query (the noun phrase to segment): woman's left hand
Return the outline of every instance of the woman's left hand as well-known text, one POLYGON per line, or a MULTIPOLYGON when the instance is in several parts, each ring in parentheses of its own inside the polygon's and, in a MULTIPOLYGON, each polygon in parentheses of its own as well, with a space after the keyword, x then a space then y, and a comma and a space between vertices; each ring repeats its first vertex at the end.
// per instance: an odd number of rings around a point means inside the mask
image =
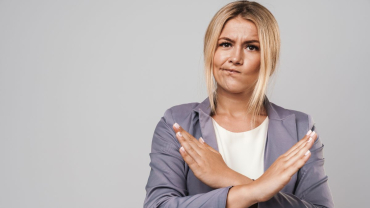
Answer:
POLYGON ((173 126, 174 131, 176 132, 176 136, 184 150, 179 149, 180 153, 185 161, 189 166, 194 173, 197 178, 207 185, 213 188, 219 188, 226 187, 232 185, 238 185, 247 183, 252 181, 252 180, 244 176, 229 168, 224 161, 220 153, 204 142, 204 141, 201 137, 199 141, 192 136, 176 123, 173 126))

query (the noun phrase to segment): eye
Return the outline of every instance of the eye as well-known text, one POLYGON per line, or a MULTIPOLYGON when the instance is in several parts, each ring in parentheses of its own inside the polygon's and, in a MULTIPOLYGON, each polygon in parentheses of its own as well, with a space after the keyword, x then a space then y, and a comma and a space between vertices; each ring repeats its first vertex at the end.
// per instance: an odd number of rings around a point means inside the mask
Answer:
POLYGON ((226 47, 230 47, 231 45, 231 44, 227 42, 223 42, 219 44, 219 46, 226 47))
POLYGON ((256 46, 252 45, 249 45, 246 47, 252 51, 257 51, 260 49, 256 46))

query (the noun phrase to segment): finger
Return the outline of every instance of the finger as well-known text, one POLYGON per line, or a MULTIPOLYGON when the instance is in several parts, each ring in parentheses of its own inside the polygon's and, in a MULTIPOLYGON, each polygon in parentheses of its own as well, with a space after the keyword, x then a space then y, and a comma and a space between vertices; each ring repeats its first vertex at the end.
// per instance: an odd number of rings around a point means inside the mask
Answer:
POLYGON ((183 146, 187 148, 187 149, 191 148, 197 152, 199 154, 197 155, 203 156, 203 147, 199 147, 202 145, 198 140, 199 145, 197 144, 185 134, 185 135, 181 132, 183 131, 178 131, 176 134, 176 136, 181 144, 183 146))
POLYGON ((304 156, 302 156, 292 164, 291 164, 287 170, 288 172, 288 174, 292 175, 296 173, 299 169, 303 167, 309 159, 311 155, 311 153, 308 149, 303 155, 304 156))
POLYGON ((200 151, 200 149, 197 151, 194 147, 198 145, 191 145, 191 142, 190 142, 186 140, 185 139, 181 133, 182 132, 177 132, 176 135, 180 143, 185 149, 188 154, 189 155, 198 163, 200 163, 202 158, 198 151, 200 151))
POLYGON ((311 133, 313 132, 310 130, 309 130, 304 137, 305 138, 303 138, 289 149, 286 153, 282 154, 285 156, 287 156, 294 151, 303 144, 308 141, 309 138, 311 133))
POLYGON ((309 149, 313 146, 312 145, 316 139, 317 137, 316 133, 314 132, 313 131, 310 135, 309 139, 294 150, 288 155, 285 157, 288 159, 293 156, 299 151, 307 145, 311 145, 307 148, 309 149))
POLYGON ((193 171, 194 172, 195 172, 199 166, 196 162, 187 152, 182 146, 179 150, 180 153, 184 160, 193 171))
POLYGON ((217 151, 206 143, 202 137, 200 137, 199 140, 200 143, 210 150, 216 153, 219 153, 217 151))
MULTIPOLYGON (((309 149, 312 147, 314 139, 312 138, 310 142, 306 142, 306 144, 293 155, 291 156, 290 157, 286 163, 286 167, 289 167, 293 165, 293 166, 297 167, 297 164, 295 163, 302 163, 299 161, 310 153, 309 149)), ((300 165, 299 169, 301 167, 300 165)), ((315 138, 315 135, 314 136, 315 138)))
POLYGON ((189 140, 190 141, 195 143, 193 144, 195 144, 199 147, 201 147, 200 142, 189 133, 182 128, 179 124, 175 123, 174 122, 173 128, 175 132, 175 133, 180 132, 181 132, 181 133, 185 139, 189 140))
POLYGON ((310 129, 303 138, 298 142, 294 145, 285 153, 282 155, 286 156, 290 154, 294 151, 309 139, 310 135, 312 132, 310 129))

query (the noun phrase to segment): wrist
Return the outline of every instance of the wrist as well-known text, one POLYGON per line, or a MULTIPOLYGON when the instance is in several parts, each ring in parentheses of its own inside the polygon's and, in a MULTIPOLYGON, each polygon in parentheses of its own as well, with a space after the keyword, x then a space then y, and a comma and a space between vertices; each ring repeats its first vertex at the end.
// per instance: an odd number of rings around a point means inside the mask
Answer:
POLYGON ((233 184, 230 184, 234 186, 241 185, 245 185, 253 182, 253 180, 237 172, 232 170, 233 172, 232 171, 232 176, 230 178, 232 179, 231 183, 233 184))
POLYGON ((260 198, 260 187, 257 181, 255 180, 252 181, 252 182, 246 185, 246 189, 247 188, 249 189, 249 193, 253 201, 254 202, 256 203, 263 202, 260 198))
POLYGON ((258 188, 254 182, 253 180, 253 182, 248 184, 244 184, 242 187, 243 191, 242 191, 244 199, 244 204, 248 204, 250 206, 259 202, 257 191, 257 187, 258 188))
POLYGON ((240 185, 232 187, 229 191, 227 196, 226 207, 226 208, 243 207, 249 207, 257 203, 257 202, 254 197, 252 186, 249 185, 251 184, 247 184, 245 185, 240 185))

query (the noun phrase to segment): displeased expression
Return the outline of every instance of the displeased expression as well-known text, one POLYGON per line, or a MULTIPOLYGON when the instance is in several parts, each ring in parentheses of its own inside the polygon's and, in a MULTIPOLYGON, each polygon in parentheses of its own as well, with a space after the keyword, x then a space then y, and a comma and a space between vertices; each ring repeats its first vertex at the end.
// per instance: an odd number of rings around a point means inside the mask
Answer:
POLYGON ((241 93, 251 89, 257 81, 260 67, 260 47, 257 27, 252 21, 246 20, 239 16, 227 21, 219 37, 216 50, 214 56, 213 74, 217 83, 217 87, 221 87, 222 89, 231 93, 241 93))

